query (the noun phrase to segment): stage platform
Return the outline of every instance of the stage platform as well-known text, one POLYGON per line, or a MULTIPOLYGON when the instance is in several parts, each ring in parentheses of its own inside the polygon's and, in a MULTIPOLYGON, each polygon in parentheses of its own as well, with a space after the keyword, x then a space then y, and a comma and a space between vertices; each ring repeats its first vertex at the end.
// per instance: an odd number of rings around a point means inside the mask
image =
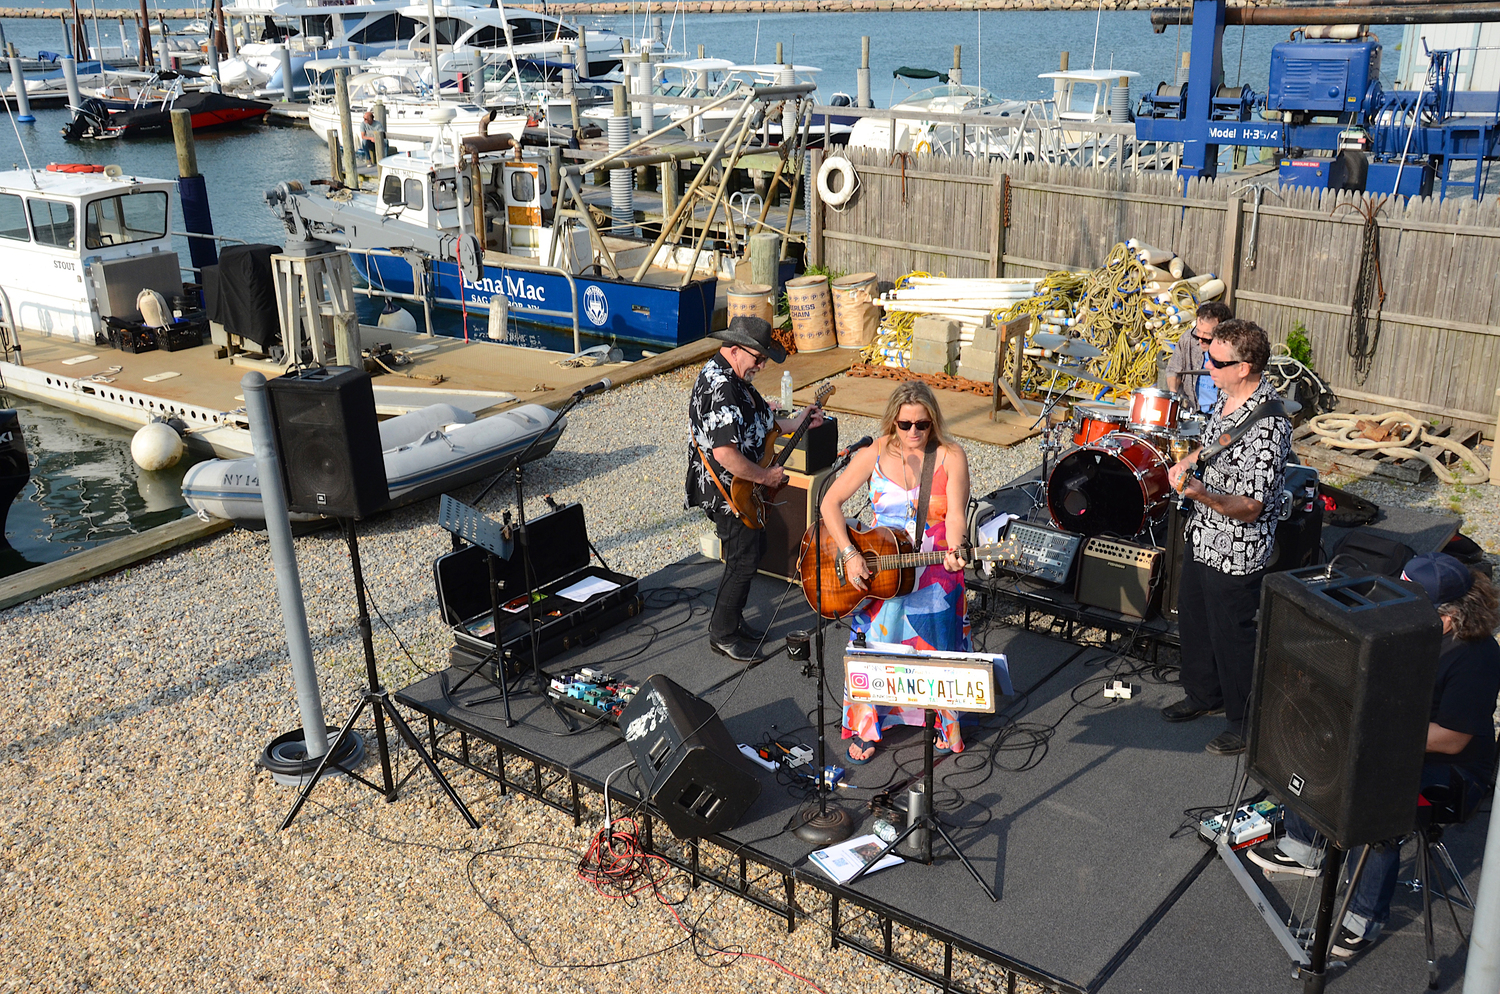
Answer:
MULTIPOLYGON (((788 920, 789 931, 808 917, 818 918, 835 939, 909 972, 957 990, 1006 990, 1012 973, 1060 991, 1198 992, 1207 989, 1291 990, 1291 962, 1212 850, 1184 827, 1186 809, 1227 804, 1241 765, 1202 749, 1223 728, 1222 718, 1168 725, 1157 712, 1180 691, 1153 678, 1150 662, 1116 656, 1111 646, 1081 645, 1014 627, 991 626, 975 636, 987 651, 1006 653, 1016 695, 1001 700, 1001 713, 966 728, 966 750, 937 766, 937 807, 951 833, 999 899, 993 904, 939 841, 932 866, 912 862, 873 874, 851 887, 836 886, 806 861, 811 848, 788 831, 804 801, 768 771, 759 771, 762 793, 737 827, 700 844, 678 843, 657 821, 650 841, 679 866, 788 920), (1105 678, 1123 669, 1140 692, 1128 701, 1107 701, 1099 694, 1105 678)), ((817 683, 782 654, 747 671, 707 648, 708 610, 721 566, 695 556, 641 580, 648 608, 635 622, 547 664, 551 673, 589 665, 638 682, 660 672, 716 706, 736 742, 791 735, 813 746, 817 683)), ((579 818, 602 819, 598 793, 609 775, 615 800, 635 805, 643 783, 618 732, 601 726, 562 737, 563 723, 534 692, 512 697, 515 726, 507 729, 496 687, 476 679, 453 691, 463 673, 449 669, 400 691, 398 701, 422 714, 440 762, 461 762, 490 776, 501 790, 521 790, 579 818)), ((1398 891, 1394 931, 1359 963, 1334 975, 1330 987, 1374 992, 1419 990, 1424 980, 1420 896, 1398 891)), ((853 788, 834 795, 868 832, 873 798, 921 772, 917 728, 891 731, 872 764, 848 767, 853 788)), ((756 578, 749 621, 771 626, 768 645, 813 622, 799 589, 764 576, 756 578)), ((1450 847, 1474 890, 1488 815, 1449 831, 1450 847)), ((841 750, 837 699, 846 631, 829 626, 828 734, 832 749, 841 750)), ((1458 983, 1463 955, 1441 903, 1438 946, 1445 987, 1458 983)), ((805 934, 825 942, 822 928, 805 934)))

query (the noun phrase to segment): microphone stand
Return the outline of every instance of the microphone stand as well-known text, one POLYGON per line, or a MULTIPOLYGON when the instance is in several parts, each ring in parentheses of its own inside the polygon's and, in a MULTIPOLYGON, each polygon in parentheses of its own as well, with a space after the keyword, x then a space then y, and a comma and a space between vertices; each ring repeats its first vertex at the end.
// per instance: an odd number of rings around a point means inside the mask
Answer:
MULTIPOLYGON (((526 617, 532 666, 532 674, 538 694, 546 698, 545 689, 547 685, 540 668, 539 634, 535 612, 535 577, 524 508, 524 465, 529 455, 550 432, 550 425, 548 430, 540 433, 516 456, 513 466, 517 520, 508 537, 514 540, 521 551, 523 575, 526 585, 526 617)), ((607 378, 575 392, 565 405, 559 409, 553 424, 561 420, 586 396, 607 390, 612 384, 607 378)), ((548 698, 553 710, 571 731, 574 727, 566 713, 548 698)), ((498 475, 475 500, 478 504, 499 479, 498 475)), ((497 663, 503 682, 505 663, 503 655, 497 655, 497 663)), ((498 654, 500 617, 494 619, 498 654)), ((509 703, 506 691, 507 712, 509 703)))
POLYGON ((853 454, 852 449, 838 461, 818 489, 814 506, 819 509, 813 528, 813 549, 815 572, 815 611, 817 615, 814 634, 818 684, 817 696, 818 760, 817 804, 805 807, 798 813, 799 823, 793 831, 797 838, 809 843, 824 846, 844 840, 853 834, 854 824, 852 815, 842 807, 829 805, 828 800, 832 789, 827 773, 825 703, 826 676, 823 601, 822 522, 820 508, 824 489, 846 465, 853 454))

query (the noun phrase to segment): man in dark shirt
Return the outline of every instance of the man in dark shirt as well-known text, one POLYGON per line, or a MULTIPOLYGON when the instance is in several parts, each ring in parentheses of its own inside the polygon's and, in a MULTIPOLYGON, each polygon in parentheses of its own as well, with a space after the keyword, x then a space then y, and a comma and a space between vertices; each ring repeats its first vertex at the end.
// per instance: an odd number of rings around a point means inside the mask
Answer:
POLYGON ((1205 355, 1219 393, 1205 428, 1204 441, 1219 441, 1244 424, 1251 425, 1203 471, 1201 480, 1194 477, 1199 449, 1169 469, 1172 484, 1193 502, 1192 516, 1186 526, 1179 590, 1180 681, 1186 697, 1161 711, 1166 721, 1181 722, 1223 711, 1229 727, 1205 746, 1210 753, 1230 756, 1245 751, 1244 723, 1253 669, 1261 585, 1273 548, 1293 430, 1286 416, 1266 416, 1250 422, 1262 404, 1280 398, 1263 373, 1270 354, 1266 333, 1253 322, 1231 320, 1218 323, 1205 355))
POLYGON ((1208 367, 1204 354, 1213 337, 1217 325, 1232 318, 1232 312, 1226 304, 1218 301, 1209 301, 1198 306, 1194 326, 1180 335, 1174 353, 1167 366, 1167 390, 1181 394, 1186 400, 1185 413, 1208 413, 1219 396, 1210 375, 1197 375, 1208 367))
MULTIPOLYGON (((767 403, 751 383, 770 359, 782 363, 787 353, 772 337, 770 324, 761 318, 736 317, 725 330, 710 335, 726 343, 704 367, 693 387, 689 410, 691 437, 687 452, 686 505, 701 508, 715 525, 725 563, 709 628, 711 650, 741 662, 754 663, 764 658, 761 648, 766 632, 749 627, 742 618, 751 583, 766 548, 765 529, 747 527, 726 500, 736 477, 776 488, 786 483, 786 471, 779 466, 761 467, 759 463, 771 433, 791 433, 799 422, 790 418, 776 419, 767 403)), ((811 405, 804 414, 813 428, 822 423, 822 411, 811 405)))
MULTIPOLYGON (((1423 587, 1443 620, 1443 636, 1430 713, 1421 783, 1423 789, 1460 787, 1465 817, 1480 802, 1487 788, 1496 750, 1494 713, 1500 690, 1500 646, 1492 635, 1500 620, 1495 591, 1489 578, 1442 552, 1415 556, 1406 566, 1401 577, 1423 587)), ((1399 867, 1401 838, 1372 844, 1362 877, 1329 951, 1332 956, 1348 960, 1373 944, 1389 916, 1399 867)), ((1316 875, 1323 856, 1322 840, 1304 820, 1289 810, 1285 818, 1286 838, 1259 843, 1246 854, 1268 874, 1316 875)))

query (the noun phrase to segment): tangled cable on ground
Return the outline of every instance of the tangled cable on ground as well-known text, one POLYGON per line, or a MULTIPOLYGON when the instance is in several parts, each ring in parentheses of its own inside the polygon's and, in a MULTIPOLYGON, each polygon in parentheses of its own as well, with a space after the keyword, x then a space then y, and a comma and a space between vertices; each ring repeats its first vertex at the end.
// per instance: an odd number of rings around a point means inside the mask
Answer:
POLYGON ((1354 451, 1375 452, 1399 459, 1416 458, 1423 460, 1441 481, 1448 484, 1460 483, 1468 485, 1486 482, 1490 479, 1489 468, 1471 448, 1427 431, 1427 423, 1405 412, 1390 411, 1376 415, 1323 414, 1311 419, 1308 424, 1324 446, 1354 451), (1433 454, 1419 449, 1424 444, 1448 450, 1458 456, 1462 474, 1457 476, 1433 454), (1392 432, 1389 438, 1372 437, 1386 432, 1392 432))

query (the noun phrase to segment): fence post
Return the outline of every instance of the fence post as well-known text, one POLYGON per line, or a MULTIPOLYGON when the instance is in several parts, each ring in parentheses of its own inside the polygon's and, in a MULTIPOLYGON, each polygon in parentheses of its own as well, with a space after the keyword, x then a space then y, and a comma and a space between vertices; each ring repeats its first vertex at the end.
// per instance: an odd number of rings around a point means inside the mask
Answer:
POLYGON ((1225 304, 1233 307, 1233 301, 1238 281, 1238 271, 1241 259, 1240 249, 1243 229, 1243 190, 1234 191, 1227 202, 1227 212, 1223 229, 1219 275, 1225 286, 1223 300, 1225 304))
MULTIPOLYGON (((811 210, 811 225, 810 252, 814 266, 825 267, 825 245, 823 236, 826 206, 815 188, 806 192, 808 209, 811 210)), ((811 161, 812 174, 815 178, 819 173, 825 154, 824 149, 813 149, 811 161)))

